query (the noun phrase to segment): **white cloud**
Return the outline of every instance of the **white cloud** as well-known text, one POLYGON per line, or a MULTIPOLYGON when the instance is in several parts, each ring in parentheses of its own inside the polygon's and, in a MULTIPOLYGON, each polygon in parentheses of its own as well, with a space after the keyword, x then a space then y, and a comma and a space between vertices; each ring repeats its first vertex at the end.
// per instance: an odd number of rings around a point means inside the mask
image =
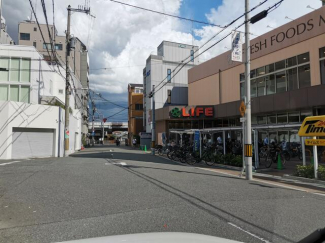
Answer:
MULTIPOLYGON (((142 83, 142 71, 149 53, 156 53, 157 46, 164 40, 181 42, 192 44, 192 36, 182 29, 183 25, 180 20, 136 9, 106 0, 91 0, 91 14, 97 15, 95 19, 81 13, 72 13, 72 34, 79 37, 88 47, 90 54, 90 69, 105 67, 113 67, 109 70, 92 70, 90 77, 90 86, 99 92, 125 95, 128 83, 142 83)), ((268 17, 251 26, 251 32, 257 35, 263 34, 271 29, 265 27, 269 25, 277 27, 289 21, 284 17, 297 18, 311 11, 305 7, 310 5, 317 9, 322 3, 318 0, 285 0, 279 8, 269 14, 268 17)), ((225 25, 240 15, 244 12, 244 1, 223 0, 222 5, 206 14, 207 19, 211 22, 216 24, 225 25)), ((182 0, 120 0, 127 3, 145 7, 150 9, 178 15, 182 0)), ((30 10, 21 4, 21 0, 4 0, 5 16, 12 26, 17 26, 18 22, 26 18, 19 19, 19 16, 25 16, 30 15, 30 10), (8 11, 13 11, 11 16, 8 11)), ((84 0, 55 0, 56 7, 55 11, 56 25, 62 36, 66 28, 67 4, 75 8, 84 4, 84 0)), ((195 40, 195 44, 200 46, 220 29, 216 27, 206 26, 194 31, 201 40, 195 40)), ((225 51, 225 46, 230 48, 230 39, 228 38, 200 57, 201 62, 225 51)), ((255 14, 279 1, 277 0, 270 0, 261 7, 254 11, 251 15, 255 14)), ((46 0, 49 22, 52 23, 52 0, 46 0)), ((37 12, 40 22, 44 23, 44 17, 38 0, 37 12)), ((203 50, 222 37, 232 29, 230 28, 209 43, 203 50)), ((257 5, 262 0, 250 0, 251 7, 257 5)), ((243 22, 241 18, 232 28, 243 22)))

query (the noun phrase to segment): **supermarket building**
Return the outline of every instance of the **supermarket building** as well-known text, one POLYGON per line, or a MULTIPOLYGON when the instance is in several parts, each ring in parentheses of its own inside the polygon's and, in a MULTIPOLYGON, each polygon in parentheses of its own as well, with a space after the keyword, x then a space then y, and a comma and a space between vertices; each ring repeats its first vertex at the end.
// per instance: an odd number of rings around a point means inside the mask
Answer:
MULTIPOLYGON (((298 129, 305 116, 314 115, 325 115, 325 6, 316 10, 252 40, 250 48, 251 54, 251 82, 252 128, 255 134, 255 141, 263 139, 267 135, 271 139, 280 141, 284 138, 291 142, 299 142, 298 129)), ((156 128, 158 144, 162 142, 163 133, 172 140, 177 132, 199 129, 202 132, 222 133, 225 138, 242 139, 239 107, 244 95, 244 88, 245 80, 244 73, 245 67, 243 63, 229 61, 230 50, 206 62, 194 67, 188 71, 188 106, 169 106, 156 110, 156 128)))

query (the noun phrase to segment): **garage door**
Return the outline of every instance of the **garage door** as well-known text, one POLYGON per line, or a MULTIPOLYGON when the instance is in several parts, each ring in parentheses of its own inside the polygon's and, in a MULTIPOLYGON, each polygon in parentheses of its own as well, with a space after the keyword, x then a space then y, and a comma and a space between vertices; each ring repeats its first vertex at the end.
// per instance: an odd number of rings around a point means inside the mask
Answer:
POLYGON ((54 134, 54 129, 44 129, 22 128, 13 128, 13 132, 12 155, 12 159, 28 158, 35 157, 50 157, 54 155, 54 148, 53 144, 54 134))

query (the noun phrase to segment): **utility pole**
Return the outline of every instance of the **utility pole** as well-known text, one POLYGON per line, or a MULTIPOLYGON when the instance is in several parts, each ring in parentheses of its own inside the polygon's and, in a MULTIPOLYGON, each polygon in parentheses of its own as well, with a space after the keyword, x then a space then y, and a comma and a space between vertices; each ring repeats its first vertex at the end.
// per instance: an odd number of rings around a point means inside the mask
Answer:
POLYGON ((69 4, 68 9, 68 18, 67 22, 66 41, 66 79, 65 108, 65 125, 64 144, 65 144, 64 157, 69 155, 69 151, 69 112, 70 104, 69 106, 70 100, 70 69, 69 65, 70 47, 70 27, 71 11, 71 7, 69 4))
MULTIPOLYGON (((245 129, 246 127, 245 136, 245 143, 244 148, 248 146, 249 149, 252 149, 251 125, 251 102, 250 81, 250 34, 249 11, 249 0, 245 0, 245 13, 246 11, 245 18, 245 42, 246 48, 245 52, 246 56, 245 61, 245 67, 246 89, 246 98, 247 102, 246 107, 246 123, 245 129)), ((252 157, 247 155, 246 160, 246 179, 248 180, 252 180, 252 157)))
POLYGON ((155 139, 156 141, 155 136, 155 85, 153 85, 152 92, 152 132, 151 130, 152 136, 152 143, 151 145, 152 155, 155 155, 155 139))
MULTIPOLYGON (((65 128, 64 143, 65 145, 64 156, 68 156, 69 154, 69 118, 70 112, 69 114, 70 107, 69 102, 70 104, 70 77, 71 79, 70 72, 70 59, 69 61, 70 53, 70 49, 74 48, 75 47, 71 45, 70 30, 71 11, 76 12, 80 12, 85 13, 90 15, 90 9, 88 6, 78 6, 78 9, 74 9, 69 5, 67 9, 68 11, 67 27, 66 34, 66 83, 65 104, 65 128)), ((94 16, 91 15, 93 18, 94 16)))

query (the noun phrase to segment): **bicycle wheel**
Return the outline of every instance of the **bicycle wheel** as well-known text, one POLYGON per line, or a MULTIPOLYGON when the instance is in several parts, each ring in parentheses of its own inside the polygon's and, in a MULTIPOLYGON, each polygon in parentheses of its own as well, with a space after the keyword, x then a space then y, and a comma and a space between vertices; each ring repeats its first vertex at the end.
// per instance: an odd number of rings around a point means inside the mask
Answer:
POLYGON ((187 153, 186 154, 186 162, 190 165, 194 165, 197 161, 197 160, 194 153, 193 152, 189 152, 187 153))
POLYGON ((215 159, 213 155, 213 153, 212 155, 211 153, 207 155, 205 161, 206 165, 210 166, 214 165, 215 161, 215 159))
POLYGON ((289 161, 291 158, 290 153, 289 153, 286 151, 283 152, 283 156, 285 160, 285 161, 289 161))
POLYGON ((265 166, 266 168, 270 168, 273 162, 273 158, 269 155, 268 154, 265 158, 265 166))

